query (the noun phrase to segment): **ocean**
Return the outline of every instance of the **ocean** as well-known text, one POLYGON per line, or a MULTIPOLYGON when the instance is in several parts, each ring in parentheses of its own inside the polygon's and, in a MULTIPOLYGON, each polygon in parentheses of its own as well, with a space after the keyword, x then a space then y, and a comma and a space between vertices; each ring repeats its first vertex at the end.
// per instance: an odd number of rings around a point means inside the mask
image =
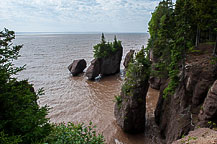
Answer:
MULTIPOLYGON (((75 122, 73 123, 83 122, 87 125, 91 120, 97 127, 96 129, 98 133, 103 133, 107 143, 114 143, 118 141, 127 144, 134 144, 144 143, 145 139, 144 134, 136 135, 132 136, 124 133, 117 125, 114 116, 114 96, 119 94, 123 80, 120 74, 117 74, 113 76, 106 77, 98 81, 88 81, 84 74, 73 78, 67 68, 75 59, 86 59, 88 67, 93 57, 93 46, 101 41, 101 34, 97 33, 50 33, 18 33, 14 42, 14 44, 23 44, 23 47, 20 52, 21 57, 15 62, 16 66, 21 66, 26 65, 26 70, 19 73, 18 78, 19 80, 28 79, 30 83, 34 84, 36 90, 43 88, 45 93, 44 95, 40 96, 38 102, 40 106, 48 105, 51 108, 48 115, 51 123, 70 122, 75 122)), ((138 51, 143 45, 146 46, 149 34, 137 33, 119 33, 115 34, 111 33, 105 33, 105 37, 107 41, 112 42, 116 34, 117 39, 122 41, 124 51, 122 59, 122 63, 127 52, 131 49, 138 51)), ((153 107, 151 102, 150 106, 152 111, 153 107)), ((121 70, 123 70, 123 66, 121 63, 121 70)), ((152 93, 156 93, 153 89, 152 93)))

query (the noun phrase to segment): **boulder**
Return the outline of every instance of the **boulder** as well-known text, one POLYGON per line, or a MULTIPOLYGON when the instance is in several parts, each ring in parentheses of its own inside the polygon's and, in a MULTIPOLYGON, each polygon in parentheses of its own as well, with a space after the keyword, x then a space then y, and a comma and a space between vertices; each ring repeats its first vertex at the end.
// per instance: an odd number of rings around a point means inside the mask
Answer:
POLYGON ((125 132, 130 133, 140 133, 145 131, 146 115, 146 96, 148 89, 149 85, 148 83, 148 79, 146 80, 141 82, 139 79, 136 84, 128 93, 123 87, 120 95, 119 101, 116 102, 114 111, 116 119, 118 124, 125 132))
POLYGON ((198 117, 199 117, 199 121, 198 126, 203 127, 211 127, 214 125, 212 124, 217 124, 217 80, 216 80, 210 89, 206 98, 205 99, 205 100, 202 106, 198 117))
POLYGON ((78 60, 74 60, 73 63, 68 66, 69 71, 71 72, 73 76, 77 76, 79 74, 83 72, 83 71, 86 67, 86 65, 87 65, 85 60, 84 59, 80 59, 78 60))
POLYGON ((98 75, 99 77, 100 71, 100 64, 101 66, 100 62, 101 64, 100 59, 93 59, 91 62, 91 64, 88 68, 86 72, 86 76, 87 76, 89 80, 94 80, 98 75))
POLYGON ((134 54, 135 50, 130 50, 126 55, 124 61, 123 66, 124 64, 125 70, 128 66, 128 65, 132 59, 134 54))

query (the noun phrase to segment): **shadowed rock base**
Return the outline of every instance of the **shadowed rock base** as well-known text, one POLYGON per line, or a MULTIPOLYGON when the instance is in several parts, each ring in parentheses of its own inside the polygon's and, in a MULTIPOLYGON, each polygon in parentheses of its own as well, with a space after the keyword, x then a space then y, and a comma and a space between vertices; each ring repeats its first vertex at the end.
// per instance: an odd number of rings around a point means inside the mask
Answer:
POLYGON ((147 80, 137 87, 132 90, 131 93, 129 93, 125 94, 122 89, 121 96, 120 96, 122 100, 121 102, 115 104, 115 111, 114 111, 116 119, 118 124, 125 132, 132 133, 140 133, 145 131, 146 113, 146 96, 148 89, 149 85, 147 80))

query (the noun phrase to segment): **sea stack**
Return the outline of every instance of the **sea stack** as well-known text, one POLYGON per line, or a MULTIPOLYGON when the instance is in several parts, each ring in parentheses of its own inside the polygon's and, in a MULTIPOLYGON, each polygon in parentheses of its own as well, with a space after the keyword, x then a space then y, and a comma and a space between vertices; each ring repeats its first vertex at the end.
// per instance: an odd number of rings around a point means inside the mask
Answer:
POLYGON ((116 101, 114 112, 118 125, 126 132, 129 133, 140 133, 145 131, 146 115, 146 97, 149 86, 148 79, 149 81, 149 68, 150 66, 149 61, 145 56, 144 49, 141 50, 141 51, 137 53, 136 58, 132 58, 132 62, 131 62, 126 70, 127 70, 127 74, 125 78, 125 81, 122 87, 120 95, 115 97, 116 101))
POLYGON ((87 70, 86 75, 89 80, 93 80, 100 75, 104 76, 113 75, 120 72, 120 66, 122 58, 123 52, 123 48, 121 44, 121 41, 117 41, 116 37, 115 35, 114 42, 112 43, 107 42, 106 43, 105 38, 103 33, 102 36, 101 43, 98 44, 94 46, 94 55, 95 59, 91 61, 91 65, 89 66, 87 70))

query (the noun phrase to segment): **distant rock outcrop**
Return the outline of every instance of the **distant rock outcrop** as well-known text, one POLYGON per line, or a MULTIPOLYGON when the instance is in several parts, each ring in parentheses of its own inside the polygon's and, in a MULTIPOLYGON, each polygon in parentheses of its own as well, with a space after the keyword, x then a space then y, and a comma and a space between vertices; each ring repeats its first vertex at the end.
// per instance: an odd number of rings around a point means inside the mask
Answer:
POLYGON ((91 64, 88 68, 86 74, 89 80, 94 80, 99 74, 104 75, 112 75, 117 73, 120 72, 120 65, 122 57, 123 52, 123 48, 122 48, 118 50, 112 55, 111 55, 101 58, 96 58, 93 60, 92 60, 91 64))
POLYGON ((71 72, 73 76, 77 76, 79 74, 83 72, 83 71, 86 67, 86 65, 87 65, 85 60, 84 59, 80 59, 78 60, 74 60, 73 63, 68 66, 69 71, 71 72))
POLYGON ((123 66, 124 64, 125 70, 128 66, 128 65, 132 59, 135 52, 135 50, 130 50, 126 55, 124 61, 123 66))
POLYGON ((94 80, 100 73, 100 67, 101 69, 100 65, 101 67, 100 59, 93 59, 91 62, 91 64, 88 68, 86 72, 86 76, 87 76, 89 80, 94 80))

